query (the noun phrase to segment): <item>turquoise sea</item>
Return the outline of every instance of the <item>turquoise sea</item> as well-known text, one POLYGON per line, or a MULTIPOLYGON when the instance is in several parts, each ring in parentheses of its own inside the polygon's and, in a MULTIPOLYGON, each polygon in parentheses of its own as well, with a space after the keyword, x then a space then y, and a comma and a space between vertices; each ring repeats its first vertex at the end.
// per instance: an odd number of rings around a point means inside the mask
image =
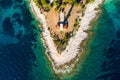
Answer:
POLYGON ((47 58, 45 54, 45 48, 42 43, 40 35, 42 31, 43 30, 39 29, 38 24, 39 23, 32 13, 29 6, 28 0, 0 0, 0 80, 61 80, 112 80, 120 80, 120 0, 105 0, 104 4, 101 6, 102 12, 99 18, 92 24, 92 28, 88 31, 92 33, 93 33, 92 37, 89 39, 84 47, 85 51, 81 57, 73 72, 71 74, 61 75, 56 75, 53 70, 51 64, 47 58))

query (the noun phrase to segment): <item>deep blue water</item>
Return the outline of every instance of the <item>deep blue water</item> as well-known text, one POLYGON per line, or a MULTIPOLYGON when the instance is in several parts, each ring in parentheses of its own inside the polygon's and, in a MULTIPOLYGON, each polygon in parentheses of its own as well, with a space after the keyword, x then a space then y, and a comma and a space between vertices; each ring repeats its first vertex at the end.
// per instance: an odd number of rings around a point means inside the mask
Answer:
POLYGON ((89 30, 89 31, 93 33, 93 37, 91 38, 90 39, 87 44, 87 47, 85 47, 86 53, 83 54, 86 54, 85 59, 82 64, 83 65, 78 65, 79 67, 79 71, 76 72, 76 73, 71 80, 120 80, 120 0, 105 0, 105 2, 101 8, 102 9, 102 13, 98 20, 95 21, 93 25, 93 28, 89 30))
POLYGON ((37 35, 34 33, 33 33, 35 28, 37 28, 32 24, 31 24, 34 20, 31 16, 30 12, 29 11, 26 7, 26 3, 25 3, 21 0, 0 0, 0 80, 33 80, 32 77, 32 69, 31 67, 35 59, 35 56, 33 52, 31 46, 34 44, 31 42, 36 42, 35 36, 37 35))
POLYGON ((52 70, 51 64, 49 62, 45 54, 44 55, 45 49, 40 39, 40 35, 41 31, 38 26, 38 22, 35 18, 31 12, 29 5, 28 0, 0 0, 0 80, 53 80, 57 79, 54 77, 56 76, 52 70))
MULTIPOLYGON (((30 12, 30 10, 26 0, 0 0, 0 80, 58 80, 59 76, 54 74, 52 67, 50 63, 44 53, 45 53, 45 49, 43 46, 39 35, 41 32, 37 25, 37 22, 33 16, 30 12)), ((92 38, 88 41, 86 46, 84 46, 84 47, 86 51, 83 56, 79 59, 84 58, 83 62, 82 63, 78 63, 75 69, 71 75, 66 75, 60 78, 64 80, 120 80, 120 76, 119 78, 120 72, 120 14, 120 0, 105 0, 105 2, 102 7, 101 6, 103 12, 102 13, 98 20, 94 22, 93 26, 94 27, 88 31, 92 32, 94 34, 92 38)))
POLYGON ((80 58, 80 59, 79 63, 78 63, 73 75, 64 76, 63 80, 120 80, 120 0, 105 0, 105 3, 101 6, 102 12, 102 13, 98 19, 93 23, 92 29, 89 30, 89 32, 93 34, 92 37, 93 38, 90 38, 86 44, 86 46, 84 46, 85 52, 80 58))

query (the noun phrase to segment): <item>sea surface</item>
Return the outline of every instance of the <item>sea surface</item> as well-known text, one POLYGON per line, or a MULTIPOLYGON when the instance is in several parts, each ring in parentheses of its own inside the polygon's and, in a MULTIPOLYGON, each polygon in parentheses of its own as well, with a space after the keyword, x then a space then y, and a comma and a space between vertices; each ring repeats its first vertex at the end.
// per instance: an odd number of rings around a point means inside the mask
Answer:
POLYGON ((60 80, 58 79, 65 80, 120 80, 120 0, 105 0, 104 4, 101 6, 102 12, 99 18, 94 22, 93 21, 92 28, 88 31, 93 34, 91 38, 89 39, 84 47, 85 51, 82 56, 81 56, 79 61, 71 74, 61 75, 56 75, 53 70, 51 64, 47 58, 45 54, 45 48, 42 43, 40 35, 42 31, 38 26, 39 22, 38 21, 33 14, 30 8, 28 0, 0 0, 0 80, 60 80))

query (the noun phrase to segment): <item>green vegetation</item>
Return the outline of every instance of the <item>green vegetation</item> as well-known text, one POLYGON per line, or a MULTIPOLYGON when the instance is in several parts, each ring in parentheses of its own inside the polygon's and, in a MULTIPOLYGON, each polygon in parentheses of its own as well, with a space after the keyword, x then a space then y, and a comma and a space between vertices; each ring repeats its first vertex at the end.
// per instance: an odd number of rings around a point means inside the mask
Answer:
POLYGON ((72 4, 76 1, 74 0, 63 0, 63 2, 67 3, 72 4))
POLYGON ((56 0, 53 2, 53 6, 55 6, 55 10, 57 11, 61 5, 62 2, 58 1, 60 0, 56 0))
MULTIPOLYGON (((56 12, 57 11, 61 8, 59 7, 65 8, 67 4, 71 4, 70 5, 74 4, 74 6, 76 6, 80 5, 82 8, 82 17, 84 15, 84 11, 86 6, 85 5, 90 2, 93 2, 95 0, 82 0, 84 1, 80 0, 54 0, 52 4, 49 3, 48 0, 34 0, 34 1, 39 8, 41 9, 41 8, 45 10, 47 13, 50 9, 50 8, 54 7, 56 12)), ((59 38, 58 35, 54 34, 52 34, 53 40, 54 38, 54 42, 56 45, 59 52, 60 50, 60 52, 64 50, 65 49, 67 44, 68 44, 69 39, 73 36, 74 36, 75 32, 78 30, 80 22, 81 21, 79 17, 76 19, 76 20, 72 31, 68 33, 65 33, 65 37, 62 39, 59 38)), ((50 28, 47 29, 50 30, 50 28)))
POLYGON ((34 0, 34 1, 39 8, 44 8, 44 10, 48 12, 49 11, 51 6, 50 6, 48 1, 46 0, 34 0))
POLYGON ((95 1, 93 0, 86 0, 86 3, 93 2, 95 1))
POLYGON ((61 52, 62 51, 66 48, 66 46, 68 43, 69 39, 73 36, 73 32, 72 31, 68 33, 65 33, 65 37, 63 39, 59 39, 58 35, 54 34, 56 35, 52 36, 54 40, 55 45, 56 43, 57 49, 57 50, 61 52))
POLYGON ((38 0, 41 1, 43 7, 47 7, 48 5, 46 1, 47 0, 38 0))
POLYGON ((82 7, 82 4, 84 8, 85 5, 87 3, 95 1, 93 0, 88 0, 84 1, 85 4, 82 3, 80 5, 81 0, 54 0, 52 4, 49 3, 48 0, 34 0, 36 4, 39 8, 41 8, 48 9, 44 11, 49 11, 51 7, 53 7, 54 6, 56 11, 59 10, 60 7, 66 8, 64 7, 68 4, 74 4, 76 6, 81 5, 82 7))
POLYGON ((94 0, 89 0, 89 2, 94 2, 94 0))
POLYGON ((90 2, 93 2, 95 0, 85 0, 87 1, 82 0, 84 1, 80 0, 54 0, 53 4, 52 5, 47 1, 49 0, 34 0, 37 6, 39 6, 41 8, 45 8, 49 9, 54 6, 55 6, 56 11, 57 10, 61 7, 65 7, 66 4, 75 4, 75 6, 76 6, 80 5, 78 4, 83 5, 84 8, 84 5, 90 2), (84 2, 84 4, 82 3, 80 4, 81 1, 84 2))
POLYGON ((73 29, 74 27, 74 31, 77 31, 78 30, 81 19, 79 17, 76 19, 73 29))

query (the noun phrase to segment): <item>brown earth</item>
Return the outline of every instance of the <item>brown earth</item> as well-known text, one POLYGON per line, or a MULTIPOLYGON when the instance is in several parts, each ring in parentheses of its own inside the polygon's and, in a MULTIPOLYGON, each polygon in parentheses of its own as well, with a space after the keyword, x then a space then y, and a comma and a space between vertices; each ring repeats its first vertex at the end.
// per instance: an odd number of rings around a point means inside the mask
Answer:
MULTIPOLYGON (((47 14, 46 12, 46 17, 47 23, 50 28, 50 30, 51 34, 55 34, 59 36, 60 39, 63 39, 64 37, 66 32, 68 32, 72 31, 77 17, 79 17, 77 16, 81 14, 77 12, 81 12, 82 10, 81 6, 74 6, 70 14, 71 14, 68 18, 68 28, 63 30, 62 33, 59 28, 56 27, 59 20, 59 11, 55 11, 53 7, 47 14)), ((64 12, 65 10, 65 17, 67 15, 71 7, 71 5, 67 4, 69 5, 66 5, 64 12)))

